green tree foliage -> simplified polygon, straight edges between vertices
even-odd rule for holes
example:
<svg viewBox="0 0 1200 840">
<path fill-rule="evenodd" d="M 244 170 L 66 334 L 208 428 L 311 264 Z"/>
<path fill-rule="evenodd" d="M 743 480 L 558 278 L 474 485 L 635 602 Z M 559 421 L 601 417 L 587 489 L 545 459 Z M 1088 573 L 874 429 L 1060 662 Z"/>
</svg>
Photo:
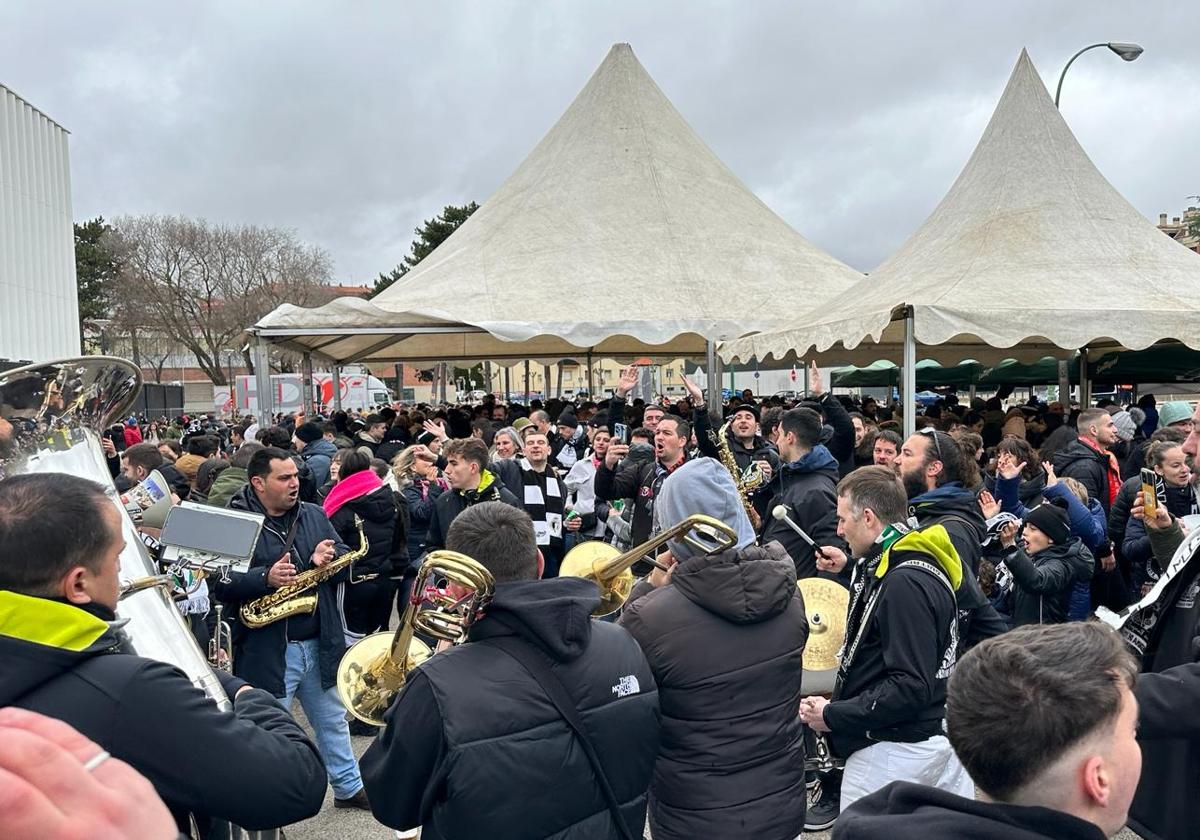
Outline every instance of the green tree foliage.
<svg viewBox="0 0 1200 840">
<path fill-rule="evenodd" d="M 120 267 L 117 251 L 109 234 L 111 228 L 101 216 L 86 222 L 74 224 L 74 241 L 77 281 L 79 316 L 82 328 L 83 321 L 88 320 L 112 318 L 115 292 L 114 287 Z"/>
<path fill-rule="evenodd" d="M 403 261 L 388 273 L 381 273 L 374 285 L 372 297 L 378 294 L 405 275 L 423 259 L 431 253 L 478 209 L 477 203 L 473 202 L 462 206 L 447 205 L 440 215 L 426 221 L 414 230 L 417 237 L 412 243 L 410 253 L 404 257 Z"/>
</svg>

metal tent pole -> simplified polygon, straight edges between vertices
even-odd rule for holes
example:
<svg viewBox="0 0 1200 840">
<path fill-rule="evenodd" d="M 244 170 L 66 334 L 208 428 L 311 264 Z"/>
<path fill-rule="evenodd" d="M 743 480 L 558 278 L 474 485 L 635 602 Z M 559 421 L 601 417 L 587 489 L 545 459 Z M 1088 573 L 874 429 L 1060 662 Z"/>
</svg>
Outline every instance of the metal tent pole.
<svg viewBox="0 0 1200 840">
<path fill-rule="evenodd" d="M 306 416 L 311 416 L 314 410 L 313 387 L 313 371 L 311 353 L 302 353 L 301 378 L 301 386 L 303 411 Z"/>
<path fill-rule="evenodd" d="M 910 306 L 906 311 L 905 318 L 905 334 L 903 354 L 902 395 L 904 433 L 906 438 L 915 432 L 915 404 L 916 382 L 915 378 L 916 350 L 915 330 L 913 310 Z"/>
<path fill-rule="evenodd" d="M 716 342 L 712 340 L 706 340 L 706 373 L 708 393 L 707 406 L 709 413 L 719 418 L 722 413 L 721 383 L 720 376 L 720 361 L 716 351 Z"/>
<path fill-rule="evenodd" d="M 273 397 L 269 363 L 269 345 L 263 337 L 256 337 L 253 343 L 256 391 L 259 423 L 263 426 L 268 427 L 272 425 L 273 413 Z"/>
<path fill-rule="evenodd" d="M 331 393 L 334 411 L 342 411 L 342 391 L 341 387 L 342 379 L 342 369 L 341 365 L 336 364 L 332 367 L 331 374 Z"/>
</svg>

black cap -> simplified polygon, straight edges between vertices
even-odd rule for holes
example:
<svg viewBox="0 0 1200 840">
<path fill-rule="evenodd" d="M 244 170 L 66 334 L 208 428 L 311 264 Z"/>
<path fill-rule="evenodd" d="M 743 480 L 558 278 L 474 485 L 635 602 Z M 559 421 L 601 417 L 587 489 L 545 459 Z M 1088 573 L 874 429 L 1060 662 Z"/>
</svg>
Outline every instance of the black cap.
<svg viewBox="0 0 1200 840">
<path fill-rule="evenodd" d="M 1068 542 L 1071 536 L 1069 515 L 1061 499 L 1052 499 L 1037 506 L 1026 513 L 1026 522 L 1031 523 L 1048 536 L 1053 543 L 1060 544 Z"/>
</svg>

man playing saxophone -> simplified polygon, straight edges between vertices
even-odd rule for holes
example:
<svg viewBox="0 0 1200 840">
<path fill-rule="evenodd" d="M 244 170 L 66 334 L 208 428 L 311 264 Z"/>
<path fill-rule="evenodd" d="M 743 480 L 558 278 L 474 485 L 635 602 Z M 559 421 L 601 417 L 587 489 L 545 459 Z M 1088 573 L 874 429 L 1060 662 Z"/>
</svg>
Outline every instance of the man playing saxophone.
<svg viewBox="0 0 1200 840">
<path fill-rule="evenodd" d="M 299 501 L 299 479 L 296 464 L 285 450 L 269 447 L 254 453 L 246 469 L 250 482 L 231 499 L 229 507 L 264 514 L 266 520 L 247 573 L 231 573 L 229 582 L 213 581 L 214 596 L 232 606 L 239 615 L 233 629 L 235 675 L 273 694 L 285 708 L 291 708 L 293 698 L 298 698 L 310 722 L 334 792 L 336 807 L 368 807 L 352 748 L 345 712 L 335 688 L 337 666 L 346 649 L 344 618 L 340 609 L 337 588 L 348 575 L 348 568 L 322 581 L 303 595 L 316 597 L 316 608 L 310 613 L 294 611 L 284 606 L 275 611 L 280 617 L 246 623 L 246 606 L 297 581 L 306 571 L 322 567 L 347 550 L 320 506 Z"/>
</svg>

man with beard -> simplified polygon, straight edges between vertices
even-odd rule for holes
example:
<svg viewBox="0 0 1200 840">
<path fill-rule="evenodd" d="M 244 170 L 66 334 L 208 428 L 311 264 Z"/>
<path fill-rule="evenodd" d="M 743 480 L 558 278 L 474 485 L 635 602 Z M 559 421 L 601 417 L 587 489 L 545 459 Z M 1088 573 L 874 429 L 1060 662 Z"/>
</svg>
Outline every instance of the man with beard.
<svg viewBox="0 0 1200 840">
<path fill-rule="evenodd" d="M 738 406 L 731 415 L 726 433 L 726 442 L 742 476 L 753 465 L 757 465 L 763 476 L 763 483 L 751 496 L 751 501 L 758 513 L 761 521 L 766 521 L 772 494 L 771 481 L 780 468 L 780 458 L 773 445 L 759 434 L 759 409 L 753 402 L 747 402 Z"/>
<path fill-rule="evenodd" d="M 955 551 L 945 528 L 937 524 L 914 532 L 908 529 L 905 493 L 894 473 L 882 467 L 862 467 L 839 482 L 837 505 L 838 531 L 855 557 L 843 652 L 832 699 L 812 695 L 801 702 L 800 718 L 818 732 L 828 732 L 833 753 L 846 758 L 841 788 L 841 810 L 894 781 L 906 781 L 933 786 L 969 798 L 974 787 L 943 733 L 946 685 L 957 656 L 957 617 L 955 592 L 967 572 Z M 835 546 L 823 546 L 817 565 L 823 569 L 838 572 L 847 564 L 847 555 Z"/>
<path fill-rule="evenodd" d="M 879 430 L 875 438 L 873 448 L 873 464 L 877 466 L 884 466 L 892 469 L 903 441 L 897 433 L 889 429 Z"/>
<path fill-rule="evenodd" d="M 904 441 L 894 467 L 901 480 L 909 502 L 909 513 L 922 529 L 936 524 L 944 527 L 963 566 L 962 584 L 956 591 L 960 618 L 959 633 L 960 644 L 965 651 L 984 639 L 1008 631 L 1007 625 L 980 589 L 977 578 L 986 526 L 973 493 L 965 488 L 961 480 L 963 454 L 958 443 L 948 434 L 926 427 Z"/>
</svg>

